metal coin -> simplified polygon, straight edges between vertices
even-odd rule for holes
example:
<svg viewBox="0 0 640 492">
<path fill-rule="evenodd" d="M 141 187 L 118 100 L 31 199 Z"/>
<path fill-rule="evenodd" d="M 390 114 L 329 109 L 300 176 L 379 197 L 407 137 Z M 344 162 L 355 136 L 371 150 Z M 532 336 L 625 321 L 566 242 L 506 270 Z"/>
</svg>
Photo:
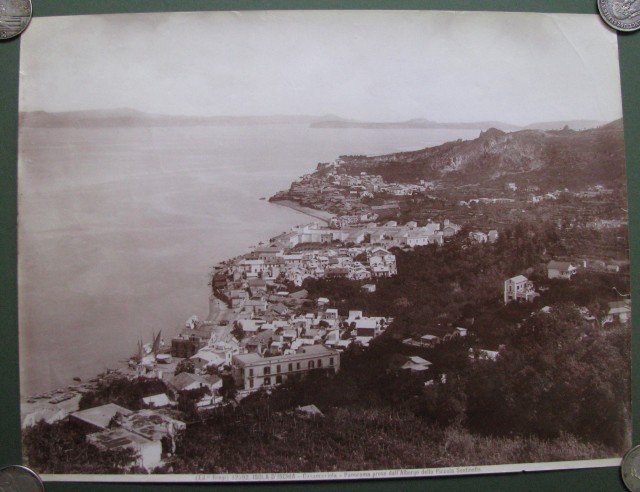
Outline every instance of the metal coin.
<svg viewBox="0 0 640 492">
<path fill-rule="evenodd" d="M 636 0 L 597 0 L 598 8 L 602 17 L 607 24 L 613 28 L 620 31 L 634 31 L 640 29 L 640 1 Z"/>
<path fill-rule="evenodd" d="M 31 0 L 0 0 L 0 40 L 12 38 L 22 33 L 28 25 L 32 16 L 32 7 Z"/>
<path fill-rule="evenodd" d="M 44 486 L 42 481 L 38 475 L 27 467 L 17 465 L 13 465 L 0 469 L 0 491 L 5 492 L 44 492 Z"/>
<path fill-rule="evenodd" d="M 636 446 L 627 452 L 623 458 L 621 468 L 621 473 L 623 481 L 629 491 L 634 492 L 640 491 L 640 446 Z"/>
</svg>

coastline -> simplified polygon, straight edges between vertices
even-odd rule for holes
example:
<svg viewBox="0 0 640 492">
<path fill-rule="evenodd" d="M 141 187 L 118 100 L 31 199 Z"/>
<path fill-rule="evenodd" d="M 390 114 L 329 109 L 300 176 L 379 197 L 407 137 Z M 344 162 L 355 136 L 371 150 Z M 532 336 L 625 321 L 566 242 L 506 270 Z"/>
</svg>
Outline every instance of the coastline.
<svg viewBox="0 0 640 492">
<path fill-rule="evenodd" d="M 303 206 L 291 200 L 273 200 L 275 201 L 270 201 L 270 203 L 290 208 L 313 218 L 319 220 L 328 225 L 331 218 L 335 217 L 335 214 L 326 211 L 318 210 L 311 208 Z"/>
<path fill-rule="evenodd" d="M 20 394 L 21 408 L 21 420 L 24 420 L 29 414 L 38 413 L 50 414 L 57 410 L 64 409 L 68 413 L 76 410 L 82 391 L 78 391 L 89 383 L 89 380 L 103 379 L 101 374 L 110 374 L 129 375 L 133 373 L 126 363 L 115 363 L 112 368 L 108 368 L 100 374 L 96 375 L 93 373 L 85 374 L 81 374 L 82 378 L 81 381 L 69 381 L 68 387 L 64 384 L 39 393 L 25 394 Z M 280 200 L 269 202 L 294 210 L 323 223 L 328 226 L 330 219 L 336 215 L 326 211 L 318 210 L 303 206 L 291 200 Z M 64 393 L 73 393 L 75 397 L 65 400 L 60 403 L 50 403 L 48 398 Z M 34 399 L 38 400 L 34 402 L 27 402 Z M 40 396 L 47 395 L 47 397 Z"/>
</svg>

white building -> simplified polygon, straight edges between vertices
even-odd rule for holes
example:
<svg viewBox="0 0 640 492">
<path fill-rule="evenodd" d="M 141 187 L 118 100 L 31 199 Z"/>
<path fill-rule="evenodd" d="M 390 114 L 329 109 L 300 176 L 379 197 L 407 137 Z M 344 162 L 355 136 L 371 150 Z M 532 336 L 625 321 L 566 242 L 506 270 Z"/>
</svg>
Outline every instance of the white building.
<svg viewBox="0 0 640 492">
<path fill-rule="evenodd" d="M 271 357 L 263 357 L 254 353 L 237 355 L 233 357 L 233 375 L 237 386 L 246 391 L 253 391 L 263 387 L 269 387 L 283 383 L 290 377 L 297 375 L 302 376 L 312 370 L 329 370 L 335 372 L 339 371 L 340 359 L 339 352 L 321 345 L 310 345 L 299 348 L 297 352 L 293 354 Z"/>
<path fill-rule="evenodd" d="M 504 303 L 506 304 L 512 301 L 516 301 L 523 300 L 527 302 L 532 302 L 539 294 L 534 289 L 533 282 L 529 281 L 528 278 L 522 275 L 519 275 L 504 281 Z"/>
</svg>

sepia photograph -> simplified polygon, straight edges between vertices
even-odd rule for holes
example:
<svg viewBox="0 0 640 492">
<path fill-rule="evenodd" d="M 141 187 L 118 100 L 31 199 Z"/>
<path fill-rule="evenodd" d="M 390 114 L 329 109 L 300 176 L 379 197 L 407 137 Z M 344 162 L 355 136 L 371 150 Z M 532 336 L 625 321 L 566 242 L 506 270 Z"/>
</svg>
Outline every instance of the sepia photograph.
<svg viewBox="0 0 640 492">
<path fill-rule="evenodd" d="M 325 10 L 117 14 L 35 17 L 20 45 L 18 180 L 18 286 L 21 430 L 24 463 L 49 481 L 275 481 L 410 477 L 616 466 L 631 444 L 631 310 L 627 190 L 618 37 L 597 15 L 487 12 Z"/>
</svg>

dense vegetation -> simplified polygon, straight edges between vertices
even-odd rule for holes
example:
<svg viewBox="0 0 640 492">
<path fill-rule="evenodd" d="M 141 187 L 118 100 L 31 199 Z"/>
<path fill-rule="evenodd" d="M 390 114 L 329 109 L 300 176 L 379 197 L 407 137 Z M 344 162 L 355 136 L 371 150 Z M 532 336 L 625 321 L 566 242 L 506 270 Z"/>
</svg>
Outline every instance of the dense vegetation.
<svg viewBox="0 0 640 492">
<path fill-rule="evenodd" d="M 130 463 L 135 460 L 136 454 L 133 450 L 127 449 L 111 451 L 101 451 L 86 442 L 85 431 L 67 421 L 57 422 L 51 425 L 42 421 L 33 426 L 23 430 L 23 447 L 27 464 L 39 473 L 72 474 L 76 473 L 95 474 L 122 473 L 127 470 L 136 472 L 130 469 Z"/>
<path fill-rule="evenodd" d="M 571 302 L 590 308 L 596 314 L 602 315 L 608 301 L 617 299 L 613 287 L 622 292 L 629 292 L 629 274 L 614 275 L 607 273 L 582 272 L 570 282 L 546 280 L 546 261 L 567 249 L 567 234 L 551 224 L 538 222 L 521 222 L 501 230 L 499 240 L 494 244 L 467 244 L 464 231 L 442 247 L 432 246 L 418 247 L 411 251 L 395 250 L 398 270 L 398 276 L 378 280 L 376 292 L 369 294 L 360 288 L 362 283 L 344 280 L 308 279 L 304 284 L 311 298 L 328 297 L 344 316 L 351 309 L 360 309 L 371 315 L 393 316 L 395 320 L 390 330 L 393 335 L 400 338 L 449 329 L 459 324 L 473 330 L 489 349 L 507 341 L 505 337 L 512 326 L 534 309 L 560 301 Z M 504 306 L 502 300 L 503 280 L 518 274 L 525 274 L 536 282 L 536 286 L 547 289 L 533 305 L 512 304 Z"/>
<path fill-rule="evenodd" d="M 132 380 L 122 377 L 100 385 L 96 390 L 84 394 L 79 403 L 80 410 L 102 405 L 109 403 L 114 403 L 131 410 L 138 410 L 143 407 L 142 398 L 162 393 L 166 393 L 168 389 L 166 384 L 160 379 L 137 378 Z"/>
<path fill-rule="evenodd" d="M 190 427 L 175 459 L 161 472 L 182 473 L 215 473 L 296 472 L 397 469 L 533 462 L 572 459 L 589 459 L 611 456 L 611 450 L 601 445 L 584 443 L 567 434 L 553 440 L 543 440 L 533 437 L 490 437 L 474 435 L 461 427 L 441 427 L 431 424 L 402 409 L 341 407 L 327 410 L 324 418 L 306 419 L 294 415 L 290 412 L 263 412 L 252 414 L 238 414 L 215 423 L 211 421 Z"/>
<path fill-rule="evenodd" d="M 418 353 L 434 361 L 435 371 L 416 376 L 398 370 L 404 352 L 417 353 L 389 337 L 380 337 L 367 350 L 354 345 L 341 356 L 341 371 L 336 375 L 317 372 L 302 380 L 293 380 L 269 394 L 260 391 L 243 400 L 237 408 L 227 408 L 206 421 L 190 426 L 166 472 L 274 472 L 385 469 L 603 458 L 619 455 L 629 444 L 629 368 L 628 329 L 620 327 L 604 332 L 584 323 L 574 308 L 567 305 L 532 317 L 513 332 L 514 347 L 504 348 L 497 362 L 469 359 L 469 349 L 473 342 L 458 337 L 435 349 L 418 349 Z M 299 405 L 316 404 L 325 417 L 302 418 L 293 411 Z"/>
</svg>

